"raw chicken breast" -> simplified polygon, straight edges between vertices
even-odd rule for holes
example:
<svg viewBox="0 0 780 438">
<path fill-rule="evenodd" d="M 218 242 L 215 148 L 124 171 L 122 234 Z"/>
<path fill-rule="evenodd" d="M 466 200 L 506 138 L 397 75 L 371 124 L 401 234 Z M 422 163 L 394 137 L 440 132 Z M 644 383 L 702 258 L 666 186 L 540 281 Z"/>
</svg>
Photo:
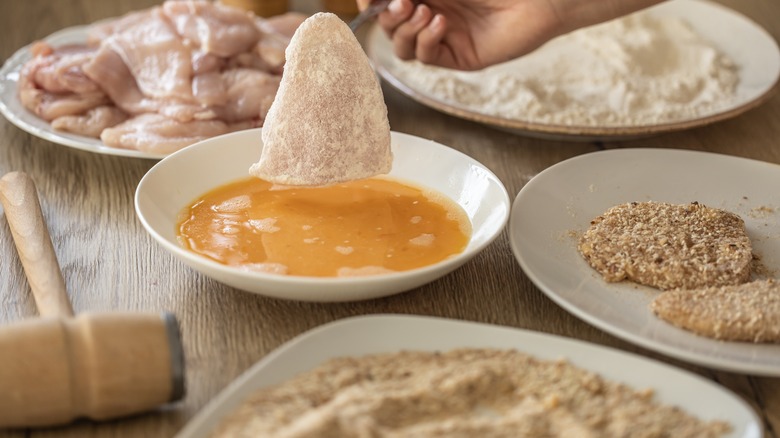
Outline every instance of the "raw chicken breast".
<svg viewBox="0 0 780 438">
<path fill-rule="evenodd" d="M 52 121 L 52 127 L 55 129 L 89 137 L 99 137 L 103 130 L 116 125 L 124 121 L 128 118 L 127 114 L 114 106 L 101 106 L 90 110 L 83 115 L 71 115 L 58 117 Z"/>
<path fill-rule="evenodd" d="M 162 14 L 161 9 L 154 8 L 148 18 L 122 30 L 108 39 L 105 44 L 110 47 L 120 56 L 135 78 L 138 88 L 147 96 L 160 98 L 169 97 L 187 98 L 191 96 L 192 56 L 190 50 L 170 23 Z"/>
<path fill-rule="evenodd" d="M 132 73 L 123 60 L 109 45 L 104 45 L 97 52 L 93 59 L 82 67 L 87 76 L 100 86 L 116 105 L 130 114 L 137 114 L 149 112 L 157 112 L 162 104 L 145 96 L 139 88 Z"/>
<path fill-rule="evenodd" d="M 98 85 L 84 74 L 81 68 L 83 64 L 89 61 L 95 52 L 94 48 L 76 45 L 59 47 L 56 51 L 45 43 L 38 43 L 37 51 L 48 54 L 36 56 L 31 72 L 33 81 L 39 87 L 53 93 L 75 93 L 99 91 Z"/>
<path fill-rule="evenodd" d="M 251 124 L 247 122 L 231 125 L 219 120 L 213 120 L 203 121 L 197 120 L 185 123 L 177 122 L 160 114 L 144 114 L 102 131 L 100 138 L 106 145 L 128 149 L 134 149 L 145 152 L 164 154 L 173 152 L 193 143 L 215 136 L 238 130 L 250 128 Z"/>
<path fill-rule="evenodd" d="M 254 24 L 253 15 L 239 9 L 224 6 L 215 2 L 170 1 L 163 4 L 163 11 L 174 25 L 178 33 L 194 46 L 198 47 L 204 52 L 223 57 L 229 57 L 248 50 L 256 44 L 260 37 L 260 31 Z"/>
<path fill-rule="evenodd" d="M 237 68 L 222 73 L 222 78 L 226 91 L 227 103 L 222 107 L 215 110 L 220 118 L 229 122 L 235 122 L 250 119 L 264 119 L 273 101 L 279 86 L 281 78 L 261 71 Z"/>
<path fill-rule="evenodd" d="M 112 36 L 126 29 L 149 19 L 153 9 L 147 9 L 145 10 L 131 12 L 114 20 L 106 21 L 91 26 L 87 38 L 87 45 L 92 46 L 100 46 Z"/>
<path fill-rule="evenodd" d="M 290 14 L 269 20 L 212 1 L 168 0 L 163 5 L 127 14 L 117 19 L 97 24 L 90 29 L 87 44 L 54 48 L 45 43 L 34 44 L 31 50 L 33 57 L 24 67 L 19 82 L 19 99 L 25 107 L 40 117 L 51 122 L 54 129 L 91 137 L 100 137 L 106 145 L 164 154 L 209 137 L 262 125 L 278 88 L 285 59 L 284 53 L 294 29 L 305 17 L 299 14 Z"/>
<path fill-rule="evenodd" d="M 80 113 L 106 102 L 107 98 L 97 85 L 82 73 L 80 66 L 94 50 L 81 46 L 66 46 L 56 51 L 46 43 L 35 43 L 32 48 L 35 57 L 25 65 L 20 73 L 18 87 L 19 97 L 23 106 L 40 117 L 48 121 L 60 116 Z"/>
<path fill-rule="evenodd" d="M 106 95 L 100 91 L 78 94 L 74 93 L 62 94 L 56 94 L 33 88 L 29 89 L 21 90 L 19 96 L 24 107 L 31 111 L 44 120 L 50 121 L 63 116 L 81 114 L 96 107 L 110 103 Z"/>
<path fill-rule="evenodd" d="M 220 72 L 216 71 L 197 75 L 193 77 L 192 90 L 195 100 L 204 105 L 223 105 L 227 102 L 226 89 L 225 83 Z"/>
</svg>

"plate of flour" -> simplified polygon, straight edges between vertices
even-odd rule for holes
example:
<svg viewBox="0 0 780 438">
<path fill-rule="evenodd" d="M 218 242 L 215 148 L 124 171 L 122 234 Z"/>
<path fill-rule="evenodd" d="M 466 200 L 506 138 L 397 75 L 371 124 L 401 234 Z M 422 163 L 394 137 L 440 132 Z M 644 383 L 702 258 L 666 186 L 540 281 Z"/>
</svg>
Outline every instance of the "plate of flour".
<svg viewBox="0 0 780 438">
<path fill-rule="evenodd" d="M 529 55 L 476 72 L 462 72 L 425 65 L 416 61 L 403 61 L 394 56 L 391 42 L 377 25 L 371 29 L 366 40 L 367 51 L 379 74 L 394 87 L 422 104 L 451 115 L 532 136 L 573 140 L 620 140 L 697 127 L 734 117 L 763 103 L 780 87 L 780 49 L 774 39 L 756 23 L 728 8 L 705 0 L 678 0 L 663 3 L 637 13 L 558 37 Z"/>
<path fill-rule="evenodd" d="M 578 318 L 627 341 L 681 360 L 723 370 L 759 375 L 780 376 L 780 344 L 727 341 L 702 336 L 675 326 L 656 316 L 651 308 L 652 301 L 661 295 L 662 290 L 627 280 L 608 282 L 588 263 L 579 250 L 580 240 L 595 220 L 607 210 L 617 205 L 650 201 L 677 204 L 696 203 L 738 215 L 743 221 L 755 263 L 750 270 L 751 279 L 780 278 L 780 201 L 775 190 L 780 184 L 780 166 L 772 163 L 707 152 L 667 149 L 629 148 L 596 152 L 578 156 L 549 167 L 530 180 L 520 191 L 513 203 L 508 230 L 512 250 L 521 267 L 531 281 L 552 300 Z M 663 233 L 669 239 L 675 238 L 672 233 Z M 633 237 L 643 231 L 637 227 Z M 655 221 L 657 231 L 662 221 Z M 765 308 L 772 309 L 768 299 Z"/>
</svg>

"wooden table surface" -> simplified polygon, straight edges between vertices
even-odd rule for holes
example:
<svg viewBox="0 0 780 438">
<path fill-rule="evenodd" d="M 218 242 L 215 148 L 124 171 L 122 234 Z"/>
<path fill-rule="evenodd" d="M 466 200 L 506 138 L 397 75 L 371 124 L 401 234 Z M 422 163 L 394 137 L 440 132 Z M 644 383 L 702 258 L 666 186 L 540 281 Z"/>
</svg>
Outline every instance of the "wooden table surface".
<svg viewBox="0 0 780 438">
<path fill-rule="evenodd" d="M 187 396 L 181 402 L 152 413 L 104 423 L 81 421 L 66 427 L 35 430 L 0 431 L 0 437 L 165 437 L 174 435 L 200 409 L 242 371 L 294 336 L 324 323 L 349 316 L 382 313 L 431 315 L 536 330 L 623 349 L 664 361 L 699 374 L 733 390 L 755 408 L 764 423 L 767 437 L 780 437 L 780 378 L 756 377 L 714 370 L 677 361 L 625 342 L 580 321 L 553 303 L 532 284 L 512 257 L 506 232 L 472 261 L 441 280 L 404 294 L 369 301 L 337 304 L 303 303 L 270 299 L 226 287 L 185 267 L 151 239 L 135 216 L 132 202 L 136 184 L 156 161 L 100 155 L 57 145 L 30 135 L 0 117 L 0 174 L 15 170 L 29 173 L 37 183 L 43 209 L 75 311 L 173 311 L 180 320 L 187 363 Z M 707 127 L 635 141 L 603 144 L 550 141 L 517 136 L 450 117 L 427 108 L 384 86 L 392 129 L 435 140 L 464 152 L 490 167 L 505 184 L 512 197 L 538 172 L 565 159 L 604 148 L 651 147 L 702 150 L 780 163 L 780 93 L 763 105 L 739 117 Z M 154 0 L 0 0 L 0 57 L 3 61 L 21 47 L 62 28 L 87 23 L 158 3 Z M 36 316 L 36 310 L 4 216 L 0 212 L 0 325 Z M 763 0 L 720 0 L 763 26 L 776 40 L 780 39 L 780 2 Z M 300 0 L 292 5 L 308 13 L 316 2 Z"/>
</svg>

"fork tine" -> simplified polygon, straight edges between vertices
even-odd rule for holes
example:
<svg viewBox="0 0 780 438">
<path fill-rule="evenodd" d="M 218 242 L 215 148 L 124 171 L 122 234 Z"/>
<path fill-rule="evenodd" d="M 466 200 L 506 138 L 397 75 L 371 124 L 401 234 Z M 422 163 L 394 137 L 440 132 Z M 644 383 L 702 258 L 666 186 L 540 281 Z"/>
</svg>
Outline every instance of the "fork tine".
<svg viewBox="0 0 780 438">
<path fill-rule="evenodd" d="M 367 21 L 373 18 L 386 9 L 390 2 L 390 0 L 372 0 L 372 2 L 352 20 L 350 21 L 349 26 L 353 33 Z"/>
</svg>

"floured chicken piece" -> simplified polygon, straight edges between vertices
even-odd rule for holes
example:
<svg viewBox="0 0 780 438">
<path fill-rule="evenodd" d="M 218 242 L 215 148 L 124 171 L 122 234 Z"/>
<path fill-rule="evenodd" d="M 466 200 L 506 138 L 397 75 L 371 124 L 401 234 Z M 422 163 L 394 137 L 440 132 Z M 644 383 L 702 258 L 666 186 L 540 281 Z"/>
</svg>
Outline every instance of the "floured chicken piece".
<svg viewBox="0 0 780 438">
<path fill-rule="evenodd" d="M 138 11 L 91 27 L 85 45 L 51 46 L 45 43 L 35 43 L 31 50 L 33 58 L 23 66 L 18 84 L 19 98 L 23 106 L 44 120 L 51 122 L 54 129 L 90 137 L 101 138 L 106 145 L 155 153 L 168 153 L 211 136 L 262 125 L 279 86 L 286 48 L 295 29 L 306 17 L 294 12 L 266 20 L 243 10 L 222 5 L 218 2 L 190 0 L 168 0 L 160 6 Z"/>
<path fill-rule="evenodd" d="M 390 131 L 386 107 L 378 80 L 361 46 L 347 25 L 334 14 L 318 13 L 304 21 L 293 36 L 286 51 L 286 63 L 279 90 L 266 118 L 262 135 L 263 149 L 260 161 L 249 169 L 252 175 L 276 184 L 318 186 L 365 178 L 390 172 L 391 166 Z"/>
</svg>

